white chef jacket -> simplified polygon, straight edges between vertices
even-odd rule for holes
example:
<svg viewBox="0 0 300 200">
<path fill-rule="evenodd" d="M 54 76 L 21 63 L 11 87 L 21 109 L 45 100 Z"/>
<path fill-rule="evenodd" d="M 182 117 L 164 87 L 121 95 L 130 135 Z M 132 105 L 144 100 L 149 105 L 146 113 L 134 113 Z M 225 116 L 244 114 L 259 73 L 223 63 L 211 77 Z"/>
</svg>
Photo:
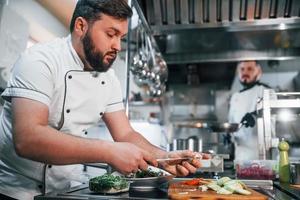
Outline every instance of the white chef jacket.
<svg viewBox="0 0 300 200">
<path fill-rule="evenodd" d="M 230 100 L 229 117 L 229 122 L 232 123 L 240 123 L 240 122 L 246 113 L 255 111 L 258 100 L 263 97 L 263 89 L 270 89 L 263 84 L 258 83 L 252 87 L 233 94 Z M 258 146 L 257 129 L 256 124 L 253 128 L 249 127 L 243 127 L 234 133 L 235 151 L 235 160 L 253 160 L 259 158 Z"/>
<path fill-rule="evenodd" d="M 44 186 L 46 186 L 46 192 L 57 190 L 67 189 L 70 185 L 70 180 L 77 180 L 81 172 L 82 166 L 75 165 L 53 166 L 19 157 L 16 153 L 13 145 L 12 132 L 12 126 L 11 97 L 19 97 L 26 98 L 38 101 L 48 106 L 49 110 L 49 114 L 48 125 L 66 134 L 70 134 L 78 136 L 85 137 L 86 130 L 100 122 L 103 113 L 117 111 L 124 108 L 120 84 L 113 70 L 111 69 L 104 73 L 83 71 L 83 64 L 73 47 L 71 43 L 71 35 L 66 38 L 58 39 L 51 42 L 35 45 L 22 54 L 14 66 L 11 77 L 5 90 L 2 94 L 5 101 L 0 121 L 0 193 L 10 196 L 17 199 L 30 199 L 44 191 Z"/>
</svg>

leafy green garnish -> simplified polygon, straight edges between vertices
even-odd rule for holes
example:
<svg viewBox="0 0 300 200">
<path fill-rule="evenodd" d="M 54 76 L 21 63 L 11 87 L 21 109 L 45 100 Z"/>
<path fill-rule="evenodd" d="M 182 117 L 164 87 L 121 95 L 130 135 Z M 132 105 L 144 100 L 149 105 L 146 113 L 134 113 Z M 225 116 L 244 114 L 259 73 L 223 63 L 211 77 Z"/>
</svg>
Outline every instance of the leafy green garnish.
<svg viewBox="0 0 300 200">
<path fill-rule="evenodd" d="M 140 170 L 136 173 L 135 177 L 137 178 L 141 178 L 154 177 L 158 177 L 163 175 L 163 172 L 161 171 L 157 172 L 150 169 L 146 170 Z"/>
<path fill-rule="evenodd" d="M 89 185 L 90 190 L 95 191 L 104 192 L 102 191 L 108 190 L 112 188 L 117 189 L 115 190 L 120 190 L 125 188 L 128 187 L 128 183 L 126 180 L 119 176 L 115 176 L 110 174 L 103 174 L 105 175 L 95 177 L 91 179 L 90 178 Z"/>
</svg>

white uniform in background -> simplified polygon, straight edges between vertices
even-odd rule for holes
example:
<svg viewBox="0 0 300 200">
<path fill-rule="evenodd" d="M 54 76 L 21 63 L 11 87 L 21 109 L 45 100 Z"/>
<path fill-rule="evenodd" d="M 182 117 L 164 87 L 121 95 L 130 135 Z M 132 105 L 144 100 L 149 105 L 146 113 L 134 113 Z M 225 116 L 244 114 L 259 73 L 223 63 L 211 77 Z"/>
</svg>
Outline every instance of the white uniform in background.
<svg viewBox="0 0 300 200">
<path fill-rule="evenodd" d="M 263 97 L 263 93 L 264 89 L 270 89 L 263 84 L 258 83 L 253 86 L 249 88 L 245 89 L 233 94 L 230 100 L 229 117 L 229 122 L 232 123 L 240 123 L 240 122 L 246 113 L 255 111 L 258 100 Z M 235 160 L 253 160 L 259 158 L 258 148 L 257 127 L 256 124 L 253 128 L 251 127 L 246 128 L 244 126 L 236 132 L 233 133 L 235 145 Z"/>
<path fill-rule="evenodd" d="M 92 72 L 83 71 L 83 64 L 73 47 L 71 43 L 71 37 L 55 40 L 51 42 L 34 46 L 21 55 L 12 72 L 12 76 L 8 83 L 8 86 L 1 96 L 6 100 L 4 106 L 0 121 L 0 193 L 18 199 L 30 199 L 46 190 L 46 192 L 63 190 L 70 188 L 70 180 L 78 180 L 82 171 L 82 165 L 69 165 L 53 166 L 19 157 L 16 153 L 14 148 L 12 136 L 12 125 L 11 97 L 19 97 L 26 98 L 38 101 L 48 106 L 49 110 L 49 114 L 48 125 L 66 134 L 71 134 L 82 137 L 86 136 L 88 128 L 95 126 L 99 123 L 104 112 L 112 112 L 124 109 L 120 84 L 112 69 L 104 73 Z"/>
</svg>

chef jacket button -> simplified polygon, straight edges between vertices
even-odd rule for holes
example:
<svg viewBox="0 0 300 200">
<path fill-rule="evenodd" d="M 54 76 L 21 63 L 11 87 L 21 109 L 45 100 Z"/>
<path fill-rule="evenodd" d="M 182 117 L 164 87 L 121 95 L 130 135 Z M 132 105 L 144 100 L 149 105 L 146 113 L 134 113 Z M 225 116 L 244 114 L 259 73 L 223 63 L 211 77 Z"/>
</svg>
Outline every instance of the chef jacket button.
<svg viewBox="0 0 300 200">
<path fill-rule="evenodd" d="M 43 187 L 43 185 L 39 184 L 38 187 L 40 189 L 44 188 Z"/>
<path fill-rule="evenodd" d="M 48 165 L 48 168 L 52 168 L 52 165 Z"/>
<path fill-rule="evenodd" d="M 100 116 L 101 116 L 105 113 L 102 112 L 100 112 Z"/>
<path fill-rule="evenodd" d="M 70 113 L 70 109 L 67 109 L 66 112 L 69 113 Z"/>
<path fill-rule="evenodd" d="M 69 75 L 68 78 L 71 79 L 72 79 L 72 75 Z"/>
<path fill-rule="evenodd" d="M 89 133 L 86 131 L 84 131 L 84 134 L 87 135 Z"/>
<path fill-rule="evenodd" d="M 105 83 L 105 81 L 102 81 L 101 84 L 104 85 Z"/>
</svg>

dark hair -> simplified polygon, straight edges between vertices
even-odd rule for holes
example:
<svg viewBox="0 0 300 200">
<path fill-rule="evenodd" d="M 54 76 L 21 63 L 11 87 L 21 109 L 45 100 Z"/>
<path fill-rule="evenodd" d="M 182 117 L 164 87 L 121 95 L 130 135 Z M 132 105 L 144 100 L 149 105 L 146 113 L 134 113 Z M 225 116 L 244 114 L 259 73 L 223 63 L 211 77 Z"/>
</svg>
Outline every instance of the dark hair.
<svg viewBox="0 0 300 200">
<path fill-rule="evenodd" d="M 126 19 L 132 16 L 132 11 L 128 4 L 126 0 L 78 0 L 72 18 L 70 25 L 70 31 L 73 32 L 76 18 L 81 17 L 85 18 L 89 23 L 92 23 L 97 20 L 101 19 L 101 15 L 102 13 L 116 18 L 117 19 Z"/>
<path fill-rule="evenodd" d="M 237 65 L 238 67 L 241 63 L 246 62 L 255 62 L 255 66 L 260 66 L 260 63 L 256 60 L 243 60 L 238 62 L 237 61 Z"/>
</svg>

